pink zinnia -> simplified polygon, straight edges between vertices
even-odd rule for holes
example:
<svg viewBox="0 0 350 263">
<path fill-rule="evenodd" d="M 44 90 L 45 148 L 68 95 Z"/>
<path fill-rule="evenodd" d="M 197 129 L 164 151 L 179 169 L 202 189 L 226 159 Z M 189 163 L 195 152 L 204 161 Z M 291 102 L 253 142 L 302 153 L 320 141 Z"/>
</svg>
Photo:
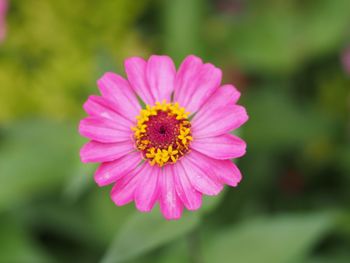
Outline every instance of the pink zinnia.
<svg viewBox="0 0 350 263">
<path fill-rule="evenodd" d="M 80 155 L 83 162 L 102 162 L 95 174 L 95 180 L 99 186 L 115 183 L 110 196 L 117 206 L 122 206 L 134 200 L 138 211 L 149 212 L 158 200 L 161 211 L 166 219 L 180 219 L 184 206 L 189 210 L 197 210 L 202 204 L 202 195 L 216 195 L 223 189 L 223 185 L 237 186 L 241 179 L 241 173 L 231 159 L 245 155 L 246 146 L 245 141 L 229 133 L 246 122 L 248 118 L 245 108 L 236 104 L 241 94 L 231 85 L 220 86 L 222 75 L 221 70 L 209 63 L 204 64 L 200 58 L 192 55 L 187 57 L 177 71 L 170 57 L 152 55 L 148 61 L 138 57 L 129 58 L 125 62 L 127 80 L 115 73 L 107 73 L 97 82 L 102 96 L 90 96 L 83 107 L 89 116 L 80 122 L 79 130 L 82 135 L 91 139 L 81 150 Z M 139 102 L 141 99 L 145 106 Z"/>
<path fill-rule="evenodd" d="M 7 12 L 8 4 L 7 0 L 0 0 L 0 42 L 1 42 L 5 39 L 6 31 L 6 16 Z"/>
</svg>

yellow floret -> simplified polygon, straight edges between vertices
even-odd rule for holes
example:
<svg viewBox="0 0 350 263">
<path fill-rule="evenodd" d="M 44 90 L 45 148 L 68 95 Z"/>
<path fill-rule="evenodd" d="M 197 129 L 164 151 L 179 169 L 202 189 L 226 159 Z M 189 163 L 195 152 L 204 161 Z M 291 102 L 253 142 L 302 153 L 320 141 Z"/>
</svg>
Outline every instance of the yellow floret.
<svg viewBox="0 0 350 263">
<path fill-rule="evenodd" d="M 136 143 L 137 149 L 143 151 L 145 158 L 149 161 L 152 166 L 156 164 L 161 167 L 168 163 L 173 163 L 177 162 L 184 153 L 188 151 L 189 144 L 193 139 L 191 135 L 190 127 L 190 123 L 187 119 L 190 113 L 186 111 L 184 107 L 180 107 L 179 103 L 167 103 L 165 99 L 161 102 L 156 102 L 155 106 L 146 105 L 146 108 L 140 111 L 140 115 L 136 117 L 137 121 L 136 126 L 130 128 L 134 131 L 134 136 Z M 153 147 L 149 147 L 152 145 L 150 141 L 146 139 L 147 137 L 147 123 L 151 116 L 156 116 L 159 111 L 165 112 L 174 117 L 180 121 L 180 125 L 178 139 L 175 144 L 177 149 L 173 149 L 173 145 L 170 145 L 166 148 L 162 149 Z"/>
</svg>

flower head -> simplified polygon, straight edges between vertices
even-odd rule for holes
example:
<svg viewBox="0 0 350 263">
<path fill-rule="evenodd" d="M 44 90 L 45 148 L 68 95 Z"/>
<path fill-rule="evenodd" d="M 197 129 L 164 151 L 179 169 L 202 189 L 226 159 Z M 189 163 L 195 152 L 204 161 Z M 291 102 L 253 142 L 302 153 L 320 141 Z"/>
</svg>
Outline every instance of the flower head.
<svg viewBox="0 0 350 263">
<path fill-rule="evenodd" d="M 114 73 L 107 73 L 97 82 L 102 96 L 90 96 L 83 107 L 89 116 L 80 122 L 79 130 L 82 135 L 92 140 L 81 148 L 80 156 L 83 162 L 101 162 L 95 174 L 95 180 L 99 186 L 114 184 L 111 194 L 112 200 L 119 206 L 135 201 L 136 207 L 143 212 L 149 212 L 158 200 L 164 218 L 171 219 L 180 218 L 184 207 L 191 211 L 201 207 L 202 195 L 217 195 L 223 188 L 224 184 L 235 186 L 241 181 L 241 173 L 231 159 L 245 155 L 246 146 L 245 141 L 229 133 L 247 121 L 248 117 L 244 108 L 236 104 L 240 94 L 232 85 L 221 85 L 221 70 L 193 55 L 187 57 L 176 71 L 173 61 L 169 57 L 152 55 L 147 61 L 136 56 L 125 60 L 126 79 Z"/>
</svg>

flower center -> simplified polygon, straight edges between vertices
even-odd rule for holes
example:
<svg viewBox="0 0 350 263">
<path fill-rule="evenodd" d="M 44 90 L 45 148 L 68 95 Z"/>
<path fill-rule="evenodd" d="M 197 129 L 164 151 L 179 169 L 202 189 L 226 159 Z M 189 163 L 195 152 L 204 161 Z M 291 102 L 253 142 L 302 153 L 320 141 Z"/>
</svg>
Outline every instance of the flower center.
<svg viewBox="0 0 350 263">
<path fill-rule="evenodd" d="M 177 103 L 167 103 L 164 100 L 162 103 L 156 102 L 155 106 L 146 105 L 146 109 L 142 109 L 139 116 L 136 117 L 138 121 L 136 126 L 132 128 L 137 149 L 143 153 L 144 158 L 148 160 L 151 165 L 157 164 L 161 167 L 165 165 L 165 164 L 174 163 L 185 154 L 189 151 L 189 145 L 192 140 L 191 131 L 191 125 L 188 119 L 189 113 Z"/>
</svg>

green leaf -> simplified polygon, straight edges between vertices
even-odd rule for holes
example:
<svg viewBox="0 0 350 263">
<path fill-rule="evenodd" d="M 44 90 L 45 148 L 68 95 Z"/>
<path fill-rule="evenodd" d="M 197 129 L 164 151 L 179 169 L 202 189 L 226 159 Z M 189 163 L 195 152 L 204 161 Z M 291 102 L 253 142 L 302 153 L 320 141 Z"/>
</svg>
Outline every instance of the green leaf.
<svg viewBox="0 0 350 263">
<path fill-rule="evenodd" d="M 2 216 L 0 220 L 0 262 L 19 262 L 34 263 L 53 262 L 46 253 L 42 251 L 40 247 L 34 242 L 24 230 L 21 226 L 14 218 L 6 217 Z"/>
<path fill-rule="evenodd" d="M 134 258 L 152 250 L 173 240 L 184 235 L 189 232 L 197 226 L 199 222 L 199 216 L 195 213 L 185 213 L 181 219 L 177 221 L 169 221 L 165 220 L 157 209 L 149 214 L 143 214 L 135 211 L 135 214 L 123 227 L 116 237 L 114 241 L 101 261 L 103 263 L 114 263 L 123 262 Z"/>
<path fill-rule="evenodd" d="M 89 217 L 84 211 L 82 206 L 85 204 L 80 204 L 77 206 L 70 206 L 60 203 L 55 200 L 46 199 L 45 201 L 30 206 L 22 207 L 18 214 L 18 217 L 34 229 L 44 229 L 46 234 L 55 236 L 57 235 L 73 242 L 79 242 L 80 244 L 85 246 L 89 249 L 98 247 L 100 244 L 100 240 L 96 236 L 96 230 Z M 88 254 L 91 251 L 87 251 Z"/>
<path fill-rule="evenodd" d="M 323 256 L 313 257 L 302 262 L 303 263 L 348 263 L 349 261 L 350 256 L 349 252 L 343 253 L 345 252 L 338 252 L 328 256 Z M 301 263 L 298 261 L 294 262 L 297 263 Z"/>
<path fill-rule="evenodd" d="M 205 262 L 213 262 L 228 263 L 237 262 L 252 263 L 261 262 L 278 263 L 299 262 L 332 225 L 333 219 L 332 215 L 319 213 L 321 214 L 299 215 L 287 215 L 268 218 L 254 219 L 232 227 L 215 234 L 211 237 L 207 238 L 203 249 Z"/>
<path fill-rule="evenodd" d="M 189 263 L 194 261 L 191 261 L 191 253 L 193 253 L 189 244 L 190 243 L 188 235 L 182 238 L 181 238 L 167 246 L 160 254 L 160 256 L 157 262 L 160 263 L 179 263 L 177 262 L 185 263 Z"/>
<path fill-rule="evenodd" d="M 85 215 L 89 221 L 91 228 L 90 228 L 93 233 L 95 239 L 99 241 L 105 246 L 108 246 L 116 235 L 124 226 L 128 221 L 135 213 L 135 209 L 132 205 L 127 206 L 117 207 L 111 199 L 110 196 L 110 190 L 108 187 L 102 188 L 95 188 L 93 192 L 92 190 L 86 200 L 87 202 Z"/>
<path fill-rule="evenodd" d="M 209 196 L 203 195 L 203 197 L 202 202 L 203 202 L 202 206 L 199 210 L 198 212 L 203 213 L 209 213 L 215 209 L 221 202 L 223 199 L 228 187 L 230 187 L 225 185 L 225 187 L 221 193 L 219 195 L 215 196 Z"/>
<path fill-rule="evenodd" d="M 83 194 L 90 190 L 93 185 L 93 181 L 92 176 L 93 173 L 96 168 L 96 164 L 78 163 L 76 169 L 74 169 L 72 173 L 70 178 L 68 178 L 67 184 L 65 188 L 63 190 L 63 197 L 68 203 L 72 203 L 76 202 L 80 198 L 81 198 Z"/>
<path fill-rule="evenodd" d="M 224 52 L 226 60 L 228 54 L 237 63 L 239 67 L 249 71 L 261 73 L 289 73 L 293 71 L 298 70 L 299 66 L 309 59 L 332 51 L 342 45 L 347 34 L 348 28 L 350 2 L 346 0 L 329 0 L 311 1 L 301 4 L 297 1 L 291 0 L 280 2 L 266 3 L 257 1 L 253 1 L 246 3 L 240 12 L 230 18 L 226 35 L 222 40 L 215 38 L 216 31 L 222 31 L 222 26 L 212 27 L 212 46 L 217 49 L 216 52 L 221 52 L 225 48 Z M 222 46 L 218 48 L 217 42 L 222 42 Z"/>
<path fill-rule="evenodd" d="M 0 152 L 0 180 L 3 182 L 0 186 L 0 210 L 7 208 L 19 202 L 28 201 L 32 198 L 41 194 L 46 193 L 59 188 L 71 173 L 74 169 L 79 161 L 78 157 L 79 139 L 76 130 L 72 126 L 62 123 L 34 120 L 28 120 L 12 124 L 3 131 Z"/>
<path fill-rule="evenodd" d="M 332 121 L 316 109 L 306 105 L 302 105 L 293 99 L 292 95 L 285 91 L 270 88 L 251 93 L 247 104 L 247 109 L 250 119 L 244 127 L 244 135 L 246 140 L 257 149 L 264 149 L 270 151 L 271 149 L 300 146 L 305 146 L 305 144 L 318 138 L 328 137 L 332 126 Z"/>
</svg>

